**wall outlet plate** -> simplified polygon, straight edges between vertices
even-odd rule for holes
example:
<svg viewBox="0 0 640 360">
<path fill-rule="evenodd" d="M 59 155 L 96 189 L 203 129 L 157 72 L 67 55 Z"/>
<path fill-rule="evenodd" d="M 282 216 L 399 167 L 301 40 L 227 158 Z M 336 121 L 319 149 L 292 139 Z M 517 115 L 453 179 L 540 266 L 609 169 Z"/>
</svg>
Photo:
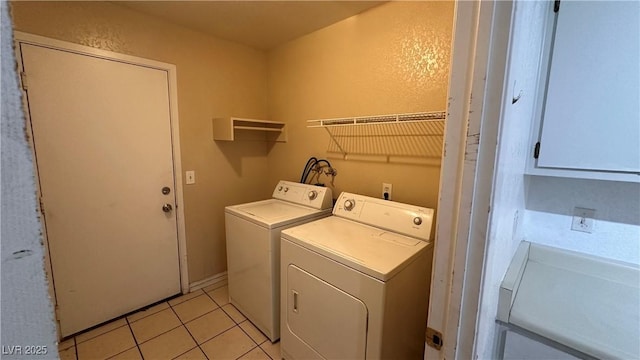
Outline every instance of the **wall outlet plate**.
<svg viewBox="0 0 640 360">
<path fill-rule="evenodd" d="M 194 184 L 195 182 L 195 171 L 191 170 L 192 171 L 186 171 L 185 178 L 186 176 L 186 183 L 187 185 Z"/>
<path fill-rule="evenodd" d="M 382 198 L 386 200 L 391 200 L 392 190 L 392 184 L 390 183 L 383 183 L 382 186 Z"/>
<path fill-rule="evenodd" d="M 595 214 L 595 209 L 590 209 L 575 207 L 572 220 L 571 230 L 589 233 L 591 233 L 594 231 L 595 219 L 594 221 Z"/>
</svg>

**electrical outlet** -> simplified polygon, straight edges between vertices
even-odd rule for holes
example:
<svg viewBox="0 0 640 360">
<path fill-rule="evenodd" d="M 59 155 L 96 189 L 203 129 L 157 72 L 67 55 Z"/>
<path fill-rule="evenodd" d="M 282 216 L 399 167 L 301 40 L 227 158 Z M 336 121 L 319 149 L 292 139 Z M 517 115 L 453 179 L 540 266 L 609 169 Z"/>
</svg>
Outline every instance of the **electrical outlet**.
<svg viewBox="0 0 640 360">
<path fill-rule="evenodd" d="M 196 183 L 195 182 L 195 171 L 186 171 L 186 183 L 187 185 Z"/>
<path fill-rule="evenodd" d="M 392 192 L 392 184 L 390 183 L 383 183 L 382 186 L 382 198 L 386 200 L 391 200 Z"/>
<path fill-rule="evenodd" d="M 595 209 L 588 209 L 576 207 L 575 206 L 572 221 L 571 230 L 589 233 L 593 233 L 595 222 L 594 217 L 595 213 Z"/>
</svg>

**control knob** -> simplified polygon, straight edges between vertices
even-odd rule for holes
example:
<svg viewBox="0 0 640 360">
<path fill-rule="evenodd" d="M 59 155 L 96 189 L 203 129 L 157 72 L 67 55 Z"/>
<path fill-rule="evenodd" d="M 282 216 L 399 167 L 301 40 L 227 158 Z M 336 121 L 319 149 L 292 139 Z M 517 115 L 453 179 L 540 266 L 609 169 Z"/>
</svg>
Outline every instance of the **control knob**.
<svg viewBox="0 0 640 360">
<path fill-rule="evenodd" d="M 283 187 L 284 186 L 279 186 L 278 189 L 278 191 L 282 191 Z"/>
<path fill-rule="evenodd" d="M 309 190 L 308 196 L 309 200 L 313 200 L 316 199 L 316 198 L 318 194 L 316 190 L 311 190 L 310 192 Z"/>
<path fill-rule="evenodd" d="M 285 187 L 284 191 L 285 193 L 289 191 L 289 188 L 287 187 Z"/>
<path fill-rule="evenodd" d="M 421 225 L 423 221 L 421 217 L 414 217 L 413 222 L 416 225 Z"/>
<path fill-rule="evenodd" d="M 347 199 L 349 200 L 345 200 L 344 204 L 344 208 L 345 210 L 350 211 L 354 208 L 355 204 L 355 201 L 351 199 Z"/>
</svg>

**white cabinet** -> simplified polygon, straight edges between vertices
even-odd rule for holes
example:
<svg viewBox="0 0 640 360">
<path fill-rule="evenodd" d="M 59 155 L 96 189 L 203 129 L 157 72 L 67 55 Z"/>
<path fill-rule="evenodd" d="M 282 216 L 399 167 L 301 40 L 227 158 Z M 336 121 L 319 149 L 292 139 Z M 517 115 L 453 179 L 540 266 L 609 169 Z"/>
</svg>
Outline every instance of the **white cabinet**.
<svg viewBox="0 0 640 360">
<path fill-rule="evenodd" d="M 638 29 L 640 22 L 640 1 L 623 2 L 615 1 L 594 2 L 586 1 L 562 1 L 556 13 L 551 5 L 540 76 L 539 107 L 532 136 L 532 150 L 534 154 L 526 171 L 530 174 L 616 180 L 640 182 L 640 33 Z"/>
</svg>

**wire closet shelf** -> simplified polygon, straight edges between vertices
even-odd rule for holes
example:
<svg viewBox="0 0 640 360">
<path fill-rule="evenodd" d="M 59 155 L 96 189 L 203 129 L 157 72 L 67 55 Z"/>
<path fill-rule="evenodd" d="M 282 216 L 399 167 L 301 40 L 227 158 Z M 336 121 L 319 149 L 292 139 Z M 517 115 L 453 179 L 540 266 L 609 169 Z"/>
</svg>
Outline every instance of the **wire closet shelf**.
<svg viewBox="0 0 640 360">
<path fill-rule="evenodd" d="M 327 152 L 334 157 L 345 159 L 364 160 L 382 162 L 395 162 L 424 164 L 439 163 L 442 155 L 444 131 L 444 123 L 446 116 L 446 111 L 428 112 L 366 116 L 360 117 L 308 120 L 308 128 L 325 128 L 330 138 Z"/>
</svg>

